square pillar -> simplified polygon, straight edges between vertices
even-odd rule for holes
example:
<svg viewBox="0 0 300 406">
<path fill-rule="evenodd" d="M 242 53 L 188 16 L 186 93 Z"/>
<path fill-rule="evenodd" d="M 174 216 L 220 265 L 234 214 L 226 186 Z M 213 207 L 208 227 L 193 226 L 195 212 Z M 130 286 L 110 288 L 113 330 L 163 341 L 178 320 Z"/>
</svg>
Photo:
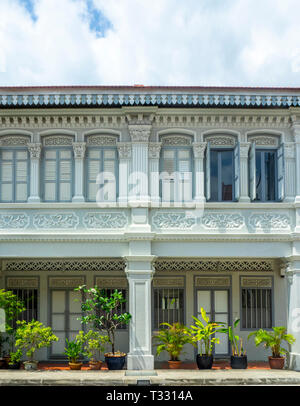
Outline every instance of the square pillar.
<svg viewBox="0 0 300 406">
<path fill-rule="evenodd" d="M 126 257 L 127 265 L 126 273 L 129 285 L 129 312 L 132 316 L 129 326 L 129 352 L 127 356 L 127 370 L 154 370 L 154 357 L 152 354 L 152 328 L 151 305 L 151 287 L 153 275 L 152 262 L 155 256 L 149 255 L 138 255 L 136 256 L 130 256 Z"/>
<path fill-rule="evenodd" d="M 31 203 L 39 203 L 40 201 L 40 161 L 42 144 L 40 143 L 28 143 L 27 145 L 30 155 L 30 195 L 28 198 L 28 202 Z"/>
<path fill-rule="evenodd" d="M 75 161 L 75 192 L 74 196 L 72 200 L 74 202 L 84 202 L 85 200 L 83 191 L 84 187 L 84 159 L 86 147 L 86 143 L 84 142 L 75 142 L 74 141 L 73 146 Z"/>
</svg>

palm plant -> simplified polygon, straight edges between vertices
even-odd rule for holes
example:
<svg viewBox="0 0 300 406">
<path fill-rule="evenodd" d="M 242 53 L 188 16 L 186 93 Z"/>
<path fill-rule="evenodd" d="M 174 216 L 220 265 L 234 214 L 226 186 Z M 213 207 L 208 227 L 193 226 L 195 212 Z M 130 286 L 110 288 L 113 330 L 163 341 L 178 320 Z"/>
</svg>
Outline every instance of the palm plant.
<svg viewBox="0 0 300 406">
<path fill-rule="evenodd" d="M 171 361 L 179 361 L 179 356 L 183 349 L 184 345 L 191 342 L 191 339 L 187 333 L 186 327 L 182 323 L 177 322 L 172 324 L 166 323 L 161 323 L 160 326 L 165 326 L 168 328 L 163 328 L 159 330 L 158 334 L 153 337 L 155 341 L 158 341 L 157 348 L 157 355 L 159 355 L 164 351 L 168 352 Z"/>
<path fill-rule="evenodd" d="M 278 327 L 273 327 L 271 331 L 260 329 L 249 334 L 248 338 L 254 336 L 255 345 L 258 346 L 262 344 L 267 348 L 271 349 L 273 358 L 280 358 L 284 354 L 288 352 L 285 348 L 283 348 L 281 343 L 284 341 L 289 344 L 293 344 L 296 340 L 294 336 L 290 334 L 287 334 L 287 329 L 283 325 Z"/>
</svg>

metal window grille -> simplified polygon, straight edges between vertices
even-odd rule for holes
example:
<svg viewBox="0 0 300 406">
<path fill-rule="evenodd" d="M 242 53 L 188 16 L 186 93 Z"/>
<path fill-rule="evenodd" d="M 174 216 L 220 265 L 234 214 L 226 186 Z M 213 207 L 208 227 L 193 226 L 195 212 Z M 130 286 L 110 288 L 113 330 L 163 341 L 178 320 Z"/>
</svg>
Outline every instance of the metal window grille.
<svg viewBox="0 0 300 406">
<path fill-rule="evenodd" d="M 27 309 L 18 315 L 18 320 L 23 321 L 29 322 L 33 320 L 38 320 L 38 290 L 36 289 L 12 289 L 13 293 L 18 297 L 18 299 L 23 301 L 26 308 Z"/>
<path fill-rule="evenodd" d="M 116 290 L 117 290 L 122 293 L 123 298 L 124 300 L 125 298 L 126 302 L 120 304 L 115 312 L 118 315 L 128 311 L 127 307 L 127 291 L 128 290 L 124 289 L 107 288 L 103 289 L 100 289 L 105 292 L 106 295 L 109 296 Z M 126 329 L 127 327 L 127 325 L 126 324 L 122 324 L 118 326 L 117 329 Z"/>
<path fill-rule="evenodd" d="M 273 323 L 272 318 L 272 290 L 264 288 L 242 288 L 242 328 L 248 329 L 271 328 Z"/>
<path fill-rule="evenodd" d="M 184 288 L 154 288 L 154 329 L 159 329 L 161 328 L 160 324 L 166 322 L 171 324 L 177 322 L 184 323 Z"/>
</svg>

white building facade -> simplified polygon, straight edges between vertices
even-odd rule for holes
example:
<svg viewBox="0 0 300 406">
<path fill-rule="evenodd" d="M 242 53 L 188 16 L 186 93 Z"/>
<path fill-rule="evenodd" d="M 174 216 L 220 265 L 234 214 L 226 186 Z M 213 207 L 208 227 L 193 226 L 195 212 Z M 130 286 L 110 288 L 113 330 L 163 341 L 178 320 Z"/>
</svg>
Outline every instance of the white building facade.
<svg viewBox="0 0 300 406">
<path fill-rule="evenodd" d="M 237 88 L 180 88 L 119 87 L 0 88 L 0 287 L 13 290 L 26 301 L 28 311 L 24 317 L 37 319 L 52 327 L 59 340 L 40 355 L 41 359 L 62 360 L 66 338 L 72 338 L 82 327 L 79 320 L 80 308 L 74 288 L 84 284 L 109 289 L 121 289 L 127 301 L 126 308 L 132 315 L 131 325 L 118 331 L 117 347 L 127 353 L 127 369 L 153 369 L 156 358 L 151 338 L 161 323 L 179 321 L 189 326 L 202 307 L 206 309 L 212 320 L 230 323 L 240 318 L 239 334 L 243 337 L 249 360 L 265 360 L 268 354 L 246 338 L 252 330 L 283 325 L 296 337 L 296 343 L 291 347 L 288 362 L 291 369 L 300 370 L 300 204 L 300 89 Z M 230 346 L 224 335 L 215 349 L 215 357 L 224 358 L 230 356 Z M 194 360 L 196 350 L 188 345 L 181 359 Z"/>
</svg>

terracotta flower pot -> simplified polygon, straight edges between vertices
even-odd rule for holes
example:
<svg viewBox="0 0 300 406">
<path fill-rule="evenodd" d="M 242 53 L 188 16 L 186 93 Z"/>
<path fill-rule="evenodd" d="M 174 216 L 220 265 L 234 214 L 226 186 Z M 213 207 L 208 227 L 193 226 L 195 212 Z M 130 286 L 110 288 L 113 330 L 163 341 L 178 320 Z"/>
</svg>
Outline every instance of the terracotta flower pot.
<svg viewBox="0 0 300 406">
<path fill-rule="evenodd" d="M 27 371 L 36 371 L 38 367 L 38 361 L 24 361 L 24 369 Z"/>
<path fill-rule="evenodd" d="M 271 369 L 283 369 L 285 361 L 285 357 L 281 357 L 275 358 L 271 356 L 269 356 L 269 364 Z"/>
<path fill-rule="evenodd" d="M 83 364 L 80 362 L 77 363 L 69 362 L 69 366 L 71 370 L 81 370 L 81 368 Z"/>
<path fill-rule="evenodd" d="M 100 361 L 89 361 L 89 366 L 91 370 L 100 370 L 101 368 L 101 366 L 102 362 Z"/>
<path fill-rule="evenodd" d="M 168 363 L 169 369 L 180 369 L 181 363 L 182 362 L 178 360 L 178 361 L 169 360 Z"/>
</svg>

